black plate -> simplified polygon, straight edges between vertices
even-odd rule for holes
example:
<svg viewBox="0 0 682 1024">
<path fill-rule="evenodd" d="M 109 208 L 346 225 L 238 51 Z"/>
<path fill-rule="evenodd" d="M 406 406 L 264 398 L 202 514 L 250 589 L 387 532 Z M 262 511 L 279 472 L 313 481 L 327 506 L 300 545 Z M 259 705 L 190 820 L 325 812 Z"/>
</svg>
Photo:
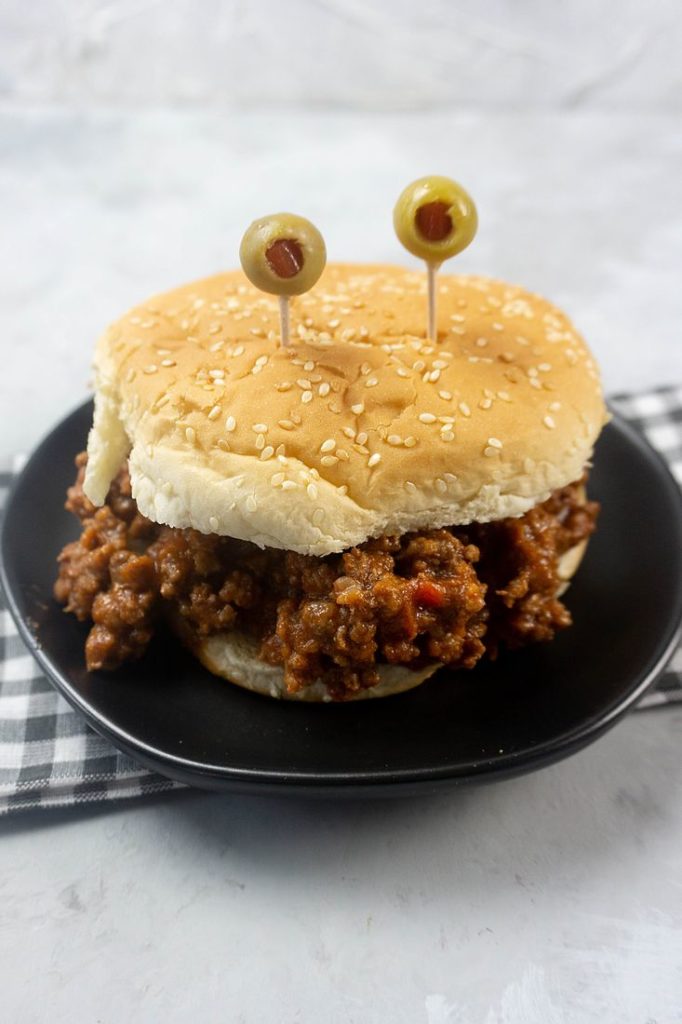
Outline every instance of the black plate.
<svg viewBox="0 0 682 1024">
<path fill-rule="evenodd" d="M 83 448 L 93 409 L 88 402 L 61 422 L 34 453 L 17 482 L 7 506 L 2 537 L 2 581 L 21 634 L 47 675 L 98 732 L 143 764 L 177 780 L 206 788 L 299 793 L 405 793 L 437 784 L 498 778 L 537 768 L 576 751 L 608 728 L 638 699 L 660 671 L 678 640 L 682 610 L 682 508 L 680 493 L 662 460 L 631 427 L 616 417 L 599 440 L 589 492 L 603 504 L 600 526 L 567 599 L 576 622 L 552 643 L 508 654 L 493 664 L 481 664 L 470 672 L 441 672 L 416 690 L 383 700 L 341 705 L 306 705 L 273 701 L 244 691 L 210 675 L 170 637 L 157 640 L 143 660 L 114 674 L 86 673 L 82 654 L 86 628 L 64 613 L 51 597 L 56 554 L 78 532 L 75 520 L 63 510 L 64 492 L 74 476 L 73 456 Z"/>
</svg>

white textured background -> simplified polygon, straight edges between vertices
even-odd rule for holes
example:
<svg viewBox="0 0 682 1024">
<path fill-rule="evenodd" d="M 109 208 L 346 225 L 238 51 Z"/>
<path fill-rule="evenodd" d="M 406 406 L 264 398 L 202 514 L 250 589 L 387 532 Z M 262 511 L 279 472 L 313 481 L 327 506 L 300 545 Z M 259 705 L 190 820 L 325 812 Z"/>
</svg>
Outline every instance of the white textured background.
<svg viewBox="0 0 682 1024">
<path fill-rule="evenodd" d="M 0 457 L 27 448 L 85 393 L 92 342 L 104 324 L 146 294 L 235 263 L 239 238 L 249 219 L 279 206 L 296 209 L 320 223 L 332 258 L 406 260 L 391 232 L 390 215 L 395 196 L 410 178 L 435 170 L 462 179 L 478 201 L 481 227 L 476 241 L 452 266 L 513 279 L 549 295 L 569 311 L 600 358 L 608 391 L 682 380 L 682 4 L 677 0 L 500 0 L 493 2 L 318 0 L 217 1 L 213 0 L 0 0 Z M 0 821 L 0 1024 L 187 1024 L 670 1024 L 682 1023 L 682 713 L 666 712 L 633 715 L 593 747 L 549 769 L 512 782 L 417 800 L 334 804 L 189 794 L 130 807 L 83 808 Z"/>
<path fill-rule="evenodd" d="M 633 111 L 682 110 L 681 20 L 679 0 L 402 0 L 4 0 L 0 5 L 0 96 L 19 102 L 73 102 L 80 106 L 178 104 L 248 109 L 259 106 L 408 110 L 441 107 L 548 109 L 600 108 Z"/>
</svg>

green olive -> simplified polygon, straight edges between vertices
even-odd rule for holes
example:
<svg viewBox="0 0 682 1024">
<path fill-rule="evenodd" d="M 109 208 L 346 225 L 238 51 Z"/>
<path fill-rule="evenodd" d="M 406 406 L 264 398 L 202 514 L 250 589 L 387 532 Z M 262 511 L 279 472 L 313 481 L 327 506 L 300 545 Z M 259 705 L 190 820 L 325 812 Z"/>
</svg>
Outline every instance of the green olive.
<svg viewBox="0 0 682 1024">
<path fill-rule="evenodd" d="M 478 222 L 475 204 L 463 187 L 451 179 L 440 176 L 428 176 L 413 182 L 404 189 L 395 206 L 393 216 L 394 227 L 400 241 L 408 251 L 436 266 L 466 248 L 475 236 Z"/>
<path fill-rule="evenodd" d="M 282 296 L 300 295 L 313 287 L 321 275 L 326 263 L 326 249 L 324 241 L 318 229 L 305 218 L 287 213 L 277 213 L 254 221 L 244 234 L 240 247 L 240 259 L 244 272 L 253 285 L 261 290 Z"/>
</svg>

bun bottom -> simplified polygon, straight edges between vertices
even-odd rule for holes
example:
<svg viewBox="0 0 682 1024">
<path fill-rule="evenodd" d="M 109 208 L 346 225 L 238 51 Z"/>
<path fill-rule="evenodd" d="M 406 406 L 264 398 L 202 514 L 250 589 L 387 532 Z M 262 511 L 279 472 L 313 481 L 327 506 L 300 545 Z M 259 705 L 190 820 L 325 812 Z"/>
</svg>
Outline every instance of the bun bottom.
<svg viewBox="0 0 682 1024">
<path fill-rule="evenodd" d="M 177 616 L 171 621 L 175 632 L 210 672 L 252 692 L 277 699 L 324 703 L 332 702 L 324 683 L 318 681 L 293 694 L 285 689 L 283 668 L 264 663 L 258 656 L 259 643 L 251 636 L 237 630 L 198 637 L 184 619 Z M 441 667 L 439 662 L 413 670 L 402 665 L 379 664 L 380 682 L 376 686 L 362 690 L 348 699 L 357 700 L 392 696 L 416 687 L 428 679 Z M 559 563 L 558 573 L 562 582 L 557 590 L 557 597 L 565 592 L 585 553 L 587 541 L 583 541 L 565 553 Z"/>
<path fill-rule="evenodd" d="M 267 664 L 258 658 L 258 643 L 246 634 L 234 631 L 199 639 L 193 646 L 194 653 L 209 671 L 253 692 L 278 699 L 328 703 L 332 700 L 324 683 L 318 681 L 294 693 L 287 692 L 284 682 L 284 670 L 280 667 Z M 384 697 L 403 692 L 419 685 L 436 672 L 441 667 L 439 663 L 434 663 L 414 671 L 402 665 L 391 665 L 383 664 L 379 666 L 380 681 L 376 686 L 362 690 L 348 699 L 353 700 Z"/>
</svg>

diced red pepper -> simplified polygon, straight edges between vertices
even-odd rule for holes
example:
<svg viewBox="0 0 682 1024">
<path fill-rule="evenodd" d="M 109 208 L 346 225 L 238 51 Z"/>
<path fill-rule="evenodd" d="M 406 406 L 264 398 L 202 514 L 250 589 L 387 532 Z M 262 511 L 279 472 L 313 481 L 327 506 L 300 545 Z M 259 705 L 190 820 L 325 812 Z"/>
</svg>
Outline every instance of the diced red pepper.
<svg viewBox="0 0 682 1024">
<path fill-rule="evenodd" d="M 414 598 L 415 602 L 426 607 L 439 608 L 445 604 L 445 595 L 441 587 L 429 580 L 421 579 L 417 579 L 414 590 Z"/>
</svg>

